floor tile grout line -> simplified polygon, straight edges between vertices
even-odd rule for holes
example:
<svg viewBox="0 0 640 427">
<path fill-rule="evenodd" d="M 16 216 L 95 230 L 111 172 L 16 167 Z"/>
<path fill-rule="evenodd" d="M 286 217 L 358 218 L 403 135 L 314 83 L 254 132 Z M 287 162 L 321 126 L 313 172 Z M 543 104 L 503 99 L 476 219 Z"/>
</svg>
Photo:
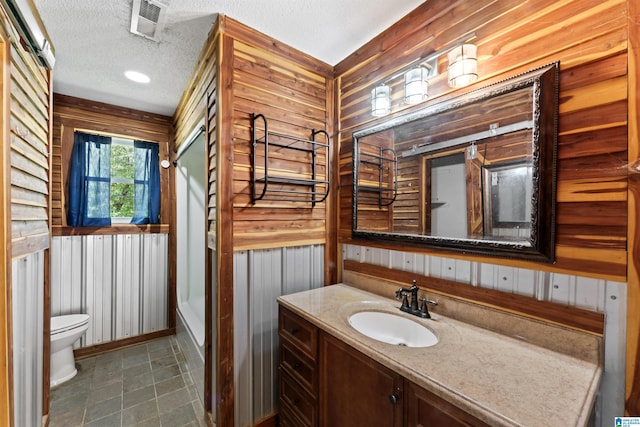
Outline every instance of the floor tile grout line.
<svg viewBox="0 0 640 427">
<path fill-rule="evenodd" d="M 134 350 L 126 357 L 127 349 L 116 350 L 118 356 L 110 356 L 118 360 L 116 371 L 120 377 L 119 395 L 121 402 L 119 411 L 105 416 L 100 419 L 106 418 L 114 415 L 120 413 L 120 425 L 124 427 L 125 423 L 124 421 L 125 403 L 124 397 L 125 393 L 124 373 L 127 357 L 136 357 L 140 358 L 140 354 L 145 354 L 150 371 L 151 381 L 154 387 L 154 400 L 155 408 L 159 423 L 161 424 L 157 385 L 163 381 L 169 381 L 172 377 L 156 382 L 152 362 L 152 358 L 153 348 L 147 343 L 144 348 L 144 353 Z M 188 374 L 191 379 L 192 375 L 188 365 L 183 362 L 182 351 L 176 338 L 171 336 L 165 342 L 165 347 L 160 344 L 155 347 L 157 352 L 168 353 L 164 356 L 160 356 L 156 353 L 158 360 L 172 356 L 178 367 L 180 374 L 176 376 L 181 379 L 180 384 L 176 390 L 168 389 L 167 393 L 186 388 L 190 398 L 194 397 L 189 390 L 189 386 L 184 379 L 185 374 Z M 95 356 L 85 360 L 91 360 L 85 364 L 91 365 L 90 371 L 88 381 L 89 391 L 99 389 L 98 384 L 94 382 L 95 379 L 96 369 L 100 369 L 99 356 Z M 93 422 L 99 421 L 99 419 L 89 421 L 87 417 L 90 407 L 89 394 L 83 403 L 82 411 L 81 426 L 87 425 Z M 158 364 L 158 370 L 168 367 L 162 364 Z M 199 413 L 191 402 L 194 413 Z M 139 365 L 138 363 L 128 367 L 133 367 Z M 109 361 L 105 361 L 105 365 L 109 365 Z"/>
</svg>

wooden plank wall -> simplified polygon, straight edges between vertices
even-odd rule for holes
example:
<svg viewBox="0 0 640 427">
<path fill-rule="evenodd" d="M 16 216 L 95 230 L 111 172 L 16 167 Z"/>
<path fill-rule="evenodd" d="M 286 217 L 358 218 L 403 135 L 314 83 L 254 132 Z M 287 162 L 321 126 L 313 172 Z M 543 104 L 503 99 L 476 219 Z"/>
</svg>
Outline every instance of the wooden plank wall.
<svg viewBox="0 0 640 427">
<path fill-rule="evenodd" d="M 636 415 L 640 413 L 640 317 L 637 309 L 639 294 L 637 208 L 638 181 L 633 173 L 638 157 L 638 99 L 637 72 L 639 67 L 638 6 L 633 0 L 533 0 L 524 2 L 480 0 L 476 2 L 430 0 L 336 66 L 340 155 L 340 179 L 339 242 L 351 243 L 351 133 L 382 120 L 371 118 L 369 92 L 375 84 L 418 57 L 436 51 L 469 32 L 475 32 L 479 55 L 479 83 L 456 93 L 494 82 L 555 61 L 560 61 L 560 104 L 557 175 L 556 262 L 552 264 L 534 263 L 479 256 L 463 256 L 474 261 L 570 274 L 629 283 L 629 315 L 627 330 L 627 412 Z M 454 94 L 446 82 L 446 59 L 440 59 L 440 76 L 430 81 L 430 102 L 437 102 Z M 396 90 L 393 105 L 394 115 L 413 108 L 401 105 L 401 90 Z M 426 249 L 421 252 L 461 258 L 454 254 Z"/>
<path fill-rule="evenodd" d="M 628 414 L 640 415 L 640 308 L 640 229 L 638 225 L 640 221 L 640 210 L 638 205 L 640 201 L 640 173 L 630 173 L 629 188 L 628 221 L 629 225 L 628 238 L 628 286 L 627 357 L 626 409 Z M 629 40 L 628 69 L 628 82 L 630 95 L 628 101 L 628 139 L 630 171 L 637 171 L 638 161 L 640 157 L 640 129 L 638 119 L 640 115 L 640 96 L 638 96 L 640 80 L 640 4 L 634 0 L 628 0 L 627 4 L 629 28 L 628 33 Z"/>
<path fill-rule="evenodd" d="M 339 240 L 344 243 L 351 242 L 351 132 L 379 122 L 370 115 L 370 90 L 378 82 L 417 58 L 438 50 L 466 34 L 475 31 L 478 48 L 480 81 L 472 87 L 454 91 L 447 86 L 446 59 L 440 61 L 440 74 L 430 82 L 430 103 L 560 60 L 560 109 L 558 155 L 557 238 L 555 265 L 516 262 L 526 268 L 561 271 L 626 282 L 627 138 L 627 25 L 625 1 L 568 0 L 502 1 L 481 0 L 474 2 L 436 0 L 427 2 L 336 66 L 339 96 L 338 110 L 340 127 L 340 217 Z M 402 90 L 397 90 L 393 100 L 394 115 L 409 110 L 401 103 Z M 498 258 L 476 257 L 490 263 L 504 263 Z"/>
<path fill-rule="evenodd" d="M 11 150 L 11 226 L 12 256 L 17 257 L 46 249 L 49 245 L 49 220 L 48 216 L 49 202 L 49 164 L 50 76 L 48 71 L 39 65 L 36 59 L 19 45 L 12 43 L 11 47 L 10 86 L 11 98 L 10 102 Z"/>
<path fill-rule="evenodd" d="M 327 203 L 320 203 L 313 207 L 308 203 L 274 202 L 258 201 L 254 206 L 251 202 L 251 131 L 250 114 L 254 113 L 266 115 L 269 130 L 300 138 L 311 139 L 311 130 L 327 130 L 329 121 L 327 105 L 332 98 L 328 96 L 327 85 L 332 75 L 332 69 L 327 65 L 263 35 L 239 23 L 227 18 L 225 28 L 226 34 L 233 38 L 233 145 L 234 151 L 233 190 L 234 250 L 303 245 L 324 243 L 326 239 Z M 299 173 L 308 169 L 307 160 L 301 158 L 299 162 L 281 163 L 281 173 Z"/>
</svg>

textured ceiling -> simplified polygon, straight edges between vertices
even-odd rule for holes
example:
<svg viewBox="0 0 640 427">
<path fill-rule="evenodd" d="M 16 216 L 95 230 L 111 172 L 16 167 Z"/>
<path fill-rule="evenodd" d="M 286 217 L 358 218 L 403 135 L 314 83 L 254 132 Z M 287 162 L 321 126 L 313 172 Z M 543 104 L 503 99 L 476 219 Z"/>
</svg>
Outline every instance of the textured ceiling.
<svg viewBox="0 0 640 427">
<path fill-rule="evenodd" d="M 218 0 L 163 0 L 170 5 L 167 10 L 167 21 L 160 44 L 129 33 L 131 14 L 131 0 L 34 0 L 55 48 L 56 64 L 53 74 L 54 92 L 165 115 L 172 115 L 193 70 L 207 35 L 218 13 L 224 14 L 333 66 L 419 5 L 423 0 Z M 134 83 L 126 79 L 122 73 L 130 69 L 146 73 L 152 81 L 145 85 Z"/>
</svg>

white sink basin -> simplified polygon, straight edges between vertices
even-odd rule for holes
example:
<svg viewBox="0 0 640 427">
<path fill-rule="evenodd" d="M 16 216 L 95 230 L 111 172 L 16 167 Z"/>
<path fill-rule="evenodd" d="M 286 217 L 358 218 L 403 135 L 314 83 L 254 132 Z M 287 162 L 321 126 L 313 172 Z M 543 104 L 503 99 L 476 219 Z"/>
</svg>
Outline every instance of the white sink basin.
<svg viewBox="0 0 640 427">
<path fill-rule="evenodd" d="M 351 315 L 348 319 L 350 325 L 359 332 L 373 339 L 390 344 L 411 347 L 429 347 L 437 344 L 438 338 L 429 329 L 414 321 L 402 316 L 384 312 L 372 311 L 363 311 Z"/>
</svg>

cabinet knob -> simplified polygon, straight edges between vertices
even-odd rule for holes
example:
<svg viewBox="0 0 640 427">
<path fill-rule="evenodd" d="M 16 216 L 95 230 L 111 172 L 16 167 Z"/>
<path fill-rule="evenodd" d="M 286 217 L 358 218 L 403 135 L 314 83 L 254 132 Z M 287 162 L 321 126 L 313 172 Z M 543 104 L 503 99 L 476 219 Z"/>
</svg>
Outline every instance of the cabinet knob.
<svg viewBox="0 0 640 427">
<path fill-rule="evenodd" d="M 299 401 L 299 399 L 293 398 L 295 399 L 290 399 L 290 405 L 294 407 L 298 405 Z"/>
<path fill-rule="evenodd" d="M 292 328 L 291 327 L 290 332 L 292 335 L 296 335 L 299 331 L 299 329 L 297 328 Z"/>
<path fill-rule="evenodd" d="M 397 404 L 399 400 L 399 396 L 395 393 L 394 393 L 390 395 L 389 398 L 392 404 L 395 405 Z"/>
<path fill-rule="evenodd" d="M 293 369 L 297 369 L 300 368 L 301 364 L 300 362 L 297 362 L 293 363 L 292 367 Z"/>
</svg>

